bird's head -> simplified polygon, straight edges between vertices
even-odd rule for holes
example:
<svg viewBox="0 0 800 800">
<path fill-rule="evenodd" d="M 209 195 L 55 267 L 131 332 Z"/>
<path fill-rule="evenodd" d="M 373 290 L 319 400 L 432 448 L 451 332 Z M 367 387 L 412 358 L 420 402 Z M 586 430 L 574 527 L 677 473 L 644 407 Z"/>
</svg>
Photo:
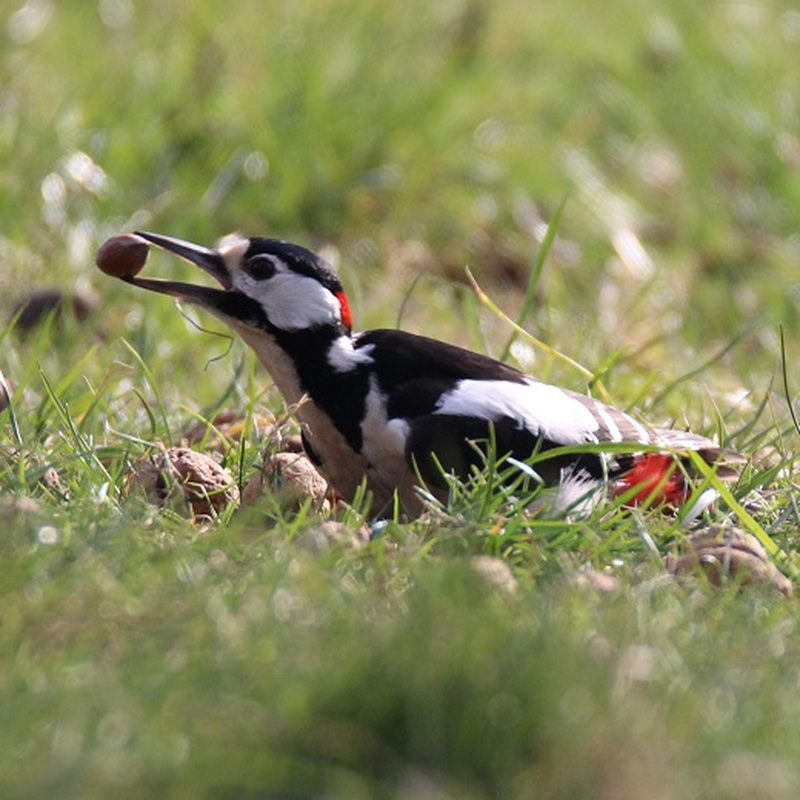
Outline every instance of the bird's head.
<svg viewBox="0 0 800 800">
<path fill-rule="evenodd" d="M 147 232 L 136 232 L 141 238 L 202 268 L 221 284 L 221 289 L 170 280 L 129 277 L 127 281 L 142 288 L 167 294 L 205 308 L 241 332 L 257 329 L 276 335 L 328 329 L 347 335 L 351 332 L 352 322 L 348 302 L 338 275 L 327 262 L 301 246 L 280 240 L 264 238 L 229 238 L 217 249 L 211 249 L 175 238 Z"/>
</svg>

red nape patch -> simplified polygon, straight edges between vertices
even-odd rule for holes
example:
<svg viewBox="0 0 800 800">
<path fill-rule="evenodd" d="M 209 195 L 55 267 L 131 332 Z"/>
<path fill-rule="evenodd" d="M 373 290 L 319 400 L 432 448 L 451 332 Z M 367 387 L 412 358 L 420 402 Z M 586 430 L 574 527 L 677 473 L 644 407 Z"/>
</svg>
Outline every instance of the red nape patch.
<svg viewBox="0 0 800 800">
<path fill-rule="evenodd" d="M 626 505 L 633 506 L 648 502 L 655 506 L 665 504 L 676 507 L 682 504 L 686 498 L 686 485 L 684 477 L 673 455 L 661 453 L 648 453 L 637 457 L 632 469 L 617 481 L 615 496 L 619 497 L 635 489 L 635 494 L 626 501 Z"/>
<path fill-rule="evenodd" d="M 350 331 L 352 330 L 352 316 L 347 297 L 343 291 L 339 291 L 334 294 L 340 303 L 341 311 L 342 324 Z"/>
</svg>

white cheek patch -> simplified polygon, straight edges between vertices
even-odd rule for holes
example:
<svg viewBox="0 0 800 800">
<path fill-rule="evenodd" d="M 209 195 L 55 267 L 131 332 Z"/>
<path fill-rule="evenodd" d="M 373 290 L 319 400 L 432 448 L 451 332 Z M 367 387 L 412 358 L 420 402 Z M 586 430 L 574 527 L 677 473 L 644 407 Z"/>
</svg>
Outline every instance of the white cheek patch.
<svg viewBox="0 0 800 800">
<path fill-rule="evenodd" d="M 341 306 L 335 295 L 313 278 L 290 272 L 278 273 L 268 280 L 256 281 L 244 272 L 238 272 L 234 278 L 234 285 L 261 305 L 269 321 L 278 328 L 288 331 L 302 330 L 322 326 L 341 323 Z"/>
<path fill-rule="evenodd" d="M 543 436 L 550 441 L 565 445 L 598 442 L 599 422 L 584 404 L 553 386 L 532 381 L 528 383 L 515 383 L 504 381 L 485 381 L 468 379 L 460 382 L 457 387 L 443 396 L 435 413 L 481 417 L 495 420 L 509 416 L 534 434 Z"/>
</svg>

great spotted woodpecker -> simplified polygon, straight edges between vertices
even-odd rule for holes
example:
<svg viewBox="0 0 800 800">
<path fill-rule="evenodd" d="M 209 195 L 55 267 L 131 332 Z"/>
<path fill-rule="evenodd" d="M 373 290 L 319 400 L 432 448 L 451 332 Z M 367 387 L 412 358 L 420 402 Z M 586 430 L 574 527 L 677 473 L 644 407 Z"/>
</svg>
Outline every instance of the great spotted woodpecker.
<svg viewBox="0 0 800 800">
<path fill-rule="evenodd" d="M 141 232 L 136 235 L 201 267 L 221 284 L 221 289 L 167 280 L 122 275 L 128 283 L 202 306 L 229 325 L 255 352 L 289 405 L 295 406 L 308 455 L 344 500 L 353 499 L 363 482 L 372 494 L 374 513 L 390 507 L 395 496 L 411 516 L 423 508 L 417 488 L 422 481 L 434 494 L 447 488 L 443 472 L 465 477 L 481 460 L 480 443 L 492 442 L 497 455 L 513 457 L 518 463 L 561 447 L 595 445 L 598 450 L 583 449 L 536 462 L 532 468 L 544 483 L 556 486 L 561 508 L 603 490 L 632 504 L 644 502 L 679 506 L 689 495 L 690 451 L 695 451 L 723 477 L 735 476 L 736 470 L 722 464 L 724 452 L 710 439 L 692 433 L 648 427 L 627 414 L 593 398 L 540 382 L 504 363 L 457 346 L 399 330 L 377 330 L 353 334 L 350 308 L 338 275 L 323 259 L 297 244 L 266 238 L 232 238 L 215 250 L 154 233 Z M 642 446 L 641 451 L 603 453 L 603 443 L 629 443 Z"/>
</svg>

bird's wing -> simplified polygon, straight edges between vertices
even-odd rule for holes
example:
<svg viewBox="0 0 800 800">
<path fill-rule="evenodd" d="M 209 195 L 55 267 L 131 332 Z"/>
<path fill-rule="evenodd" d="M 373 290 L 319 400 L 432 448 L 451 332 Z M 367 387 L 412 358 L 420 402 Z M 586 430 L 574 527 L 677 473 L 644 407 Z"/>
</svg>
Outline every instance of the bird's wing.
<svg viewBox="0 0 800 800">
<path fill-rule="evenodd" d="M 452 345 L 401 331 L 379 330 L 359 335 L 355 347 L 369 349 L 379 390 L 385 398 L 389 418 L 415 419 L 429 414 L 458 417 L 475 417 L 496 422 L 504 418 L 515 422 L 517 427 L 557 445 L 608 442 L 660 443 L 659 434 L 627 414 L 590 397 L 536 381 L 512 367 L 489 357 Z"/>
<path fill-rule="evenodd" d="M 409 385 L 397 390 L 389 405 L 407 427 L 406 454 L 419 468 L 421 464 L 427 468 L 423 474 L 430 480 L 430 470 L 442 468 L 464 477 L 473 464 L 479 464 L 481 457 L 474 444 L 480 442 L 484 451 L 491 441 L 497 456 L 510 455 L 524 461 L 536 452 L 544 453 L 554 448 L 615 442 L 654 443 L 655 434 L 626 414 L 587 397 L 528 379 L 524 383 L 470 378 L 456 381 L 438 393 L 434 407 L 423 414 L 418 414 L 422 392 Z M 537 464 L 537 469 L 545 483 L 555 483 L 560 479 L 562 470 L 569 467 L 600 479 L 615 463 L 614 458 L 597 453 L 582 452 L 547 458 Z M 432 453 L 440 465 L 432 463 Z"/>
<path fill-rule="evenodd" d="M 370 344 L 377 383 L 376 391 L 385 405 L 387 417 L 398 445 L 402 444 L 408 460 L 428 478 L 441 474 L 440 467 L 463 476 L 480 458 L 473 443 L 492 440 L 498 455 L 510 454 L 523 461 L 533 453 L 563 446 L 608 443 L 630 443 L 676 450 L 696 450 L 710 463 L 717 462 L 722 451 L 709 438 L 686 432 L 650 428 L 628 414 L 591 397 L 539 382 L 508 366 L 488 357 L 444 343 L 399 331 L 374 331 L 357 340 L 357 348 Z M 583 454 L 554 459 L 545 482 L 555 482 L 565 466 L 577 467 L 596 477 L 631 467 L 629 458 L 607 459 L 599 455 Z"/>
</svg>

